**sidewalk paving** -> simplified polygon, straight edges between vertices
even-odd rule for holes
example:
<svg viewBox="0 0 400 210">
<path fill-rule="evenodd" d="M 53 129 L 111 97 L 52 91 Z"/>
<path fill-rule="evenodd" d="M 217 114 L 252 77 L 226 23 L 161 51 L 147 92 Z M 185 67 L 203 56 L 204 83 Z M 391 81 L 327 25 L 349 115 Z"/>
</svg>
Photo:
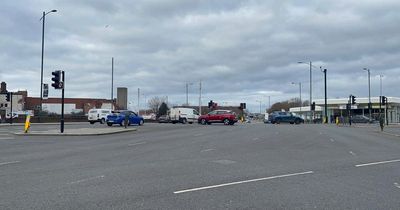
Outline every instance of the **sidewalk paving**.
<svg viewBox="0 0 400 210">
<path fill-rule="evenodd" d="M 136 128 L 119 128 L 111 127 L 109 128 L 86 128 L 70 129 L 66 129 L 65 128 L 64 133 L 60 133 L 59 129 L 55 130 L 55 129 L 43 131 L 29 131 L 28 133 L 20 132 L 14 133 L 15 135 L 24 136 L 87 136 L 100 135 L 104 135 L 120 133 L 136 131 L 138 129 Z"/>
<path fill-rule="evenodd" d="M 0 127 L 15 126 L 23 126 L 26 124 L 24 123 L 14 123 L 12 124 L 8 123 L 0 123 Z M 32 125 L 58 125 L 61 123 L 59 122 L 56 122 L 52 123 L 29 123 Z M 84 124 L 88 124 L 88 122 L 66 122 L 63 124 L 68 125 L 75 125 Z"/>
</svg>

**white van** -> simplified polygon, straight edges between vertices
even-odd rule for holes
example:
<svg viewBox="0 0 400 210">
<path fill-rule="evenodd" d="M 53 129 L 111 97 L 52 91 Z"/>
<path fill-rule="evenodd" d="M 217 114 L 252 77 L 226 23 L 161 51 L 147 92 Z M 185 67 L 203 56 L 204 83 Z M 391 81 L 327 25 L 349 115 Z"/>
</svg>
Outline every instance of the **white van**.
<svg viewBox="0 0 400 210">
<path fill-rule="evenodd" d="M 174 124 L 178 122 L 184 124 L 188 123 L 192 124 L 193 122 L 197 122 L 198 118 L 199 118 L 199 114 L 197 110 L 190 108 L 171 108 L 169 112 L 170 121 Z"/>
<path fill-rule="evenodd" d="M 112 113 L 111 110 L 112 109 L 90 109 L 88 113 L 88 121 L 90 124 L 94 124 L 96 122 L 101 122 L 99 123 L 104 124 L 106 122 L 107 118 L 108 115 Z"/>
</svg>

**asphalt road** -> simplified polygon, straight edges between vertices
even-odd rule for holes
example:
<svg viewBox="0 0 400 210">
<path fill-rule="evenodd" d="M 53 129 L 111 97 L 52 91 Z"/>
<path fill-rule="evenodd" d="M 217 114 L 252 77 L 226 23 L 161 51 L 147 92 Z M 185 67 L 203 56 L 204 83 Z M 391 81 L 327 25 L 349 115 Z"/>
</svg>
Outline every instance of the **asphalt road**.
<svg viewBox="0 0 400 210">
<path fill-rule="evenodd" d="M 379 133 L 372 127 L 359 128 L 339 127 L 331 125 L 267 125 L 258 123 L 229 126 L 219 125 L 202 126 L 198 125 L 146 124 L 136 132 L 106 136 L 82 137 L 23 137 L 12 136 L 9 132 L 17 127 L 0 127 L 0 209 L 398 209 L 400 205 L 400 138 Z M 48 129 L 38 125 L 37 129 Z"/>
</svg>

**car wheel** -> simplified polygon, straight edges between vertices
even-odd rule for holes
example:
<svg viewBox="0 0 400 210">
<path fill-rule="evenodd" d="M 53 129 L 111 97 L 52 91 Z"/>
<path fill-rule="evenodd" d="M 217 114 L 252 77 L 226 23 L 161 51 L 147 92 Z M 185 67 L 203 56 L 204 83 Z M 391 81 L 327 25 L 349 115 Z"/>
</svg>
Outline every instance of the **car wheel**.
<svg viewBox="0 0 400 210">
<path fill-rule="evenodd" d="M 139 125 L 140 126 L 142 126 L 144 124 L 144 120 L 140 120 Z"/>
<path fill-rule="evenodd" d="M 201 119 L 201 123 L 202 125 L 206 125 L 207 123 L 208 122 L 204 119 Z"/>
<path fill-rule="evenodd" d="M 181 119 L 182 124 L 186 124 L 187 123 L 187 119 L 186 118 L 182 118 L 184 119 Z"/>
<path fill-rule="evenodd" d="M 112 123 L 107 123 L 107 125 L 111 127 L 112 125 Z"/>
<path fill-rule="evenodd" d="M 223 123 L 225 124 L 223 125 L 229 125 L 230 124 L 230 120 L 228 119 L 224 119 Z"/>
<path fill-rule="evenodd" d="M 100 121 L 101 124 L 104 124 L 106 122 L 104 118 L 103 117 Z"/>
<path fill-rule="evenodd" d="M 300 120 L 295 120 L 295 124 L 300 124 Z"/>
</svg>

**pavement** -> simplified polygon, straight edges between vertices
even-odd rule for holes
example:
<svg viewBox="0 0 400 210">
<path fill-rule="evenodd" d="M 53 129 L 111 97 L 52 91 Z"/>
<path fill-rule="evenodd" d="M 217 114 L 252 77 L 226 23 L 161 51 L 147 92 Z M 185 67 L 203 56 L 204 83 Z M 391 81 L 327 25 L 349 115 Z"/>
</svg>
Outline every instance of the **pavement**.
<svg viewBox="0 0 400 210">
<path fill-rule="evenodd" d="M 114 128 L 110 127 L 112 128 L 86 128 L 66 129 L 62 134 L 60 130 L 60 129 L 45 130 L 39 131 L 31 131 L 27 133 L 23 132 L 18 132 L 14 133 L 15 135 L 30 136 L 83 136 L 102 135 L 106 135 L 120 133 L 136 131 L 138 129 L 132 127 L 126 128 Z"/>
<path fill-rule="evenodd" d="M 338 127 L 334 125 L 275 125 L 256 123 L 230 125 L 217 125 L 146 124 L 137 128 L 136 132 L 99 136 L 13 136 L 1 127 L 0 132 L 0 209 L 397 209 L 400 205 L 400 138 L 376 132 L 374 128 Z M 93 128 L 103 128 L 100 124 Z"/>
</svg>

